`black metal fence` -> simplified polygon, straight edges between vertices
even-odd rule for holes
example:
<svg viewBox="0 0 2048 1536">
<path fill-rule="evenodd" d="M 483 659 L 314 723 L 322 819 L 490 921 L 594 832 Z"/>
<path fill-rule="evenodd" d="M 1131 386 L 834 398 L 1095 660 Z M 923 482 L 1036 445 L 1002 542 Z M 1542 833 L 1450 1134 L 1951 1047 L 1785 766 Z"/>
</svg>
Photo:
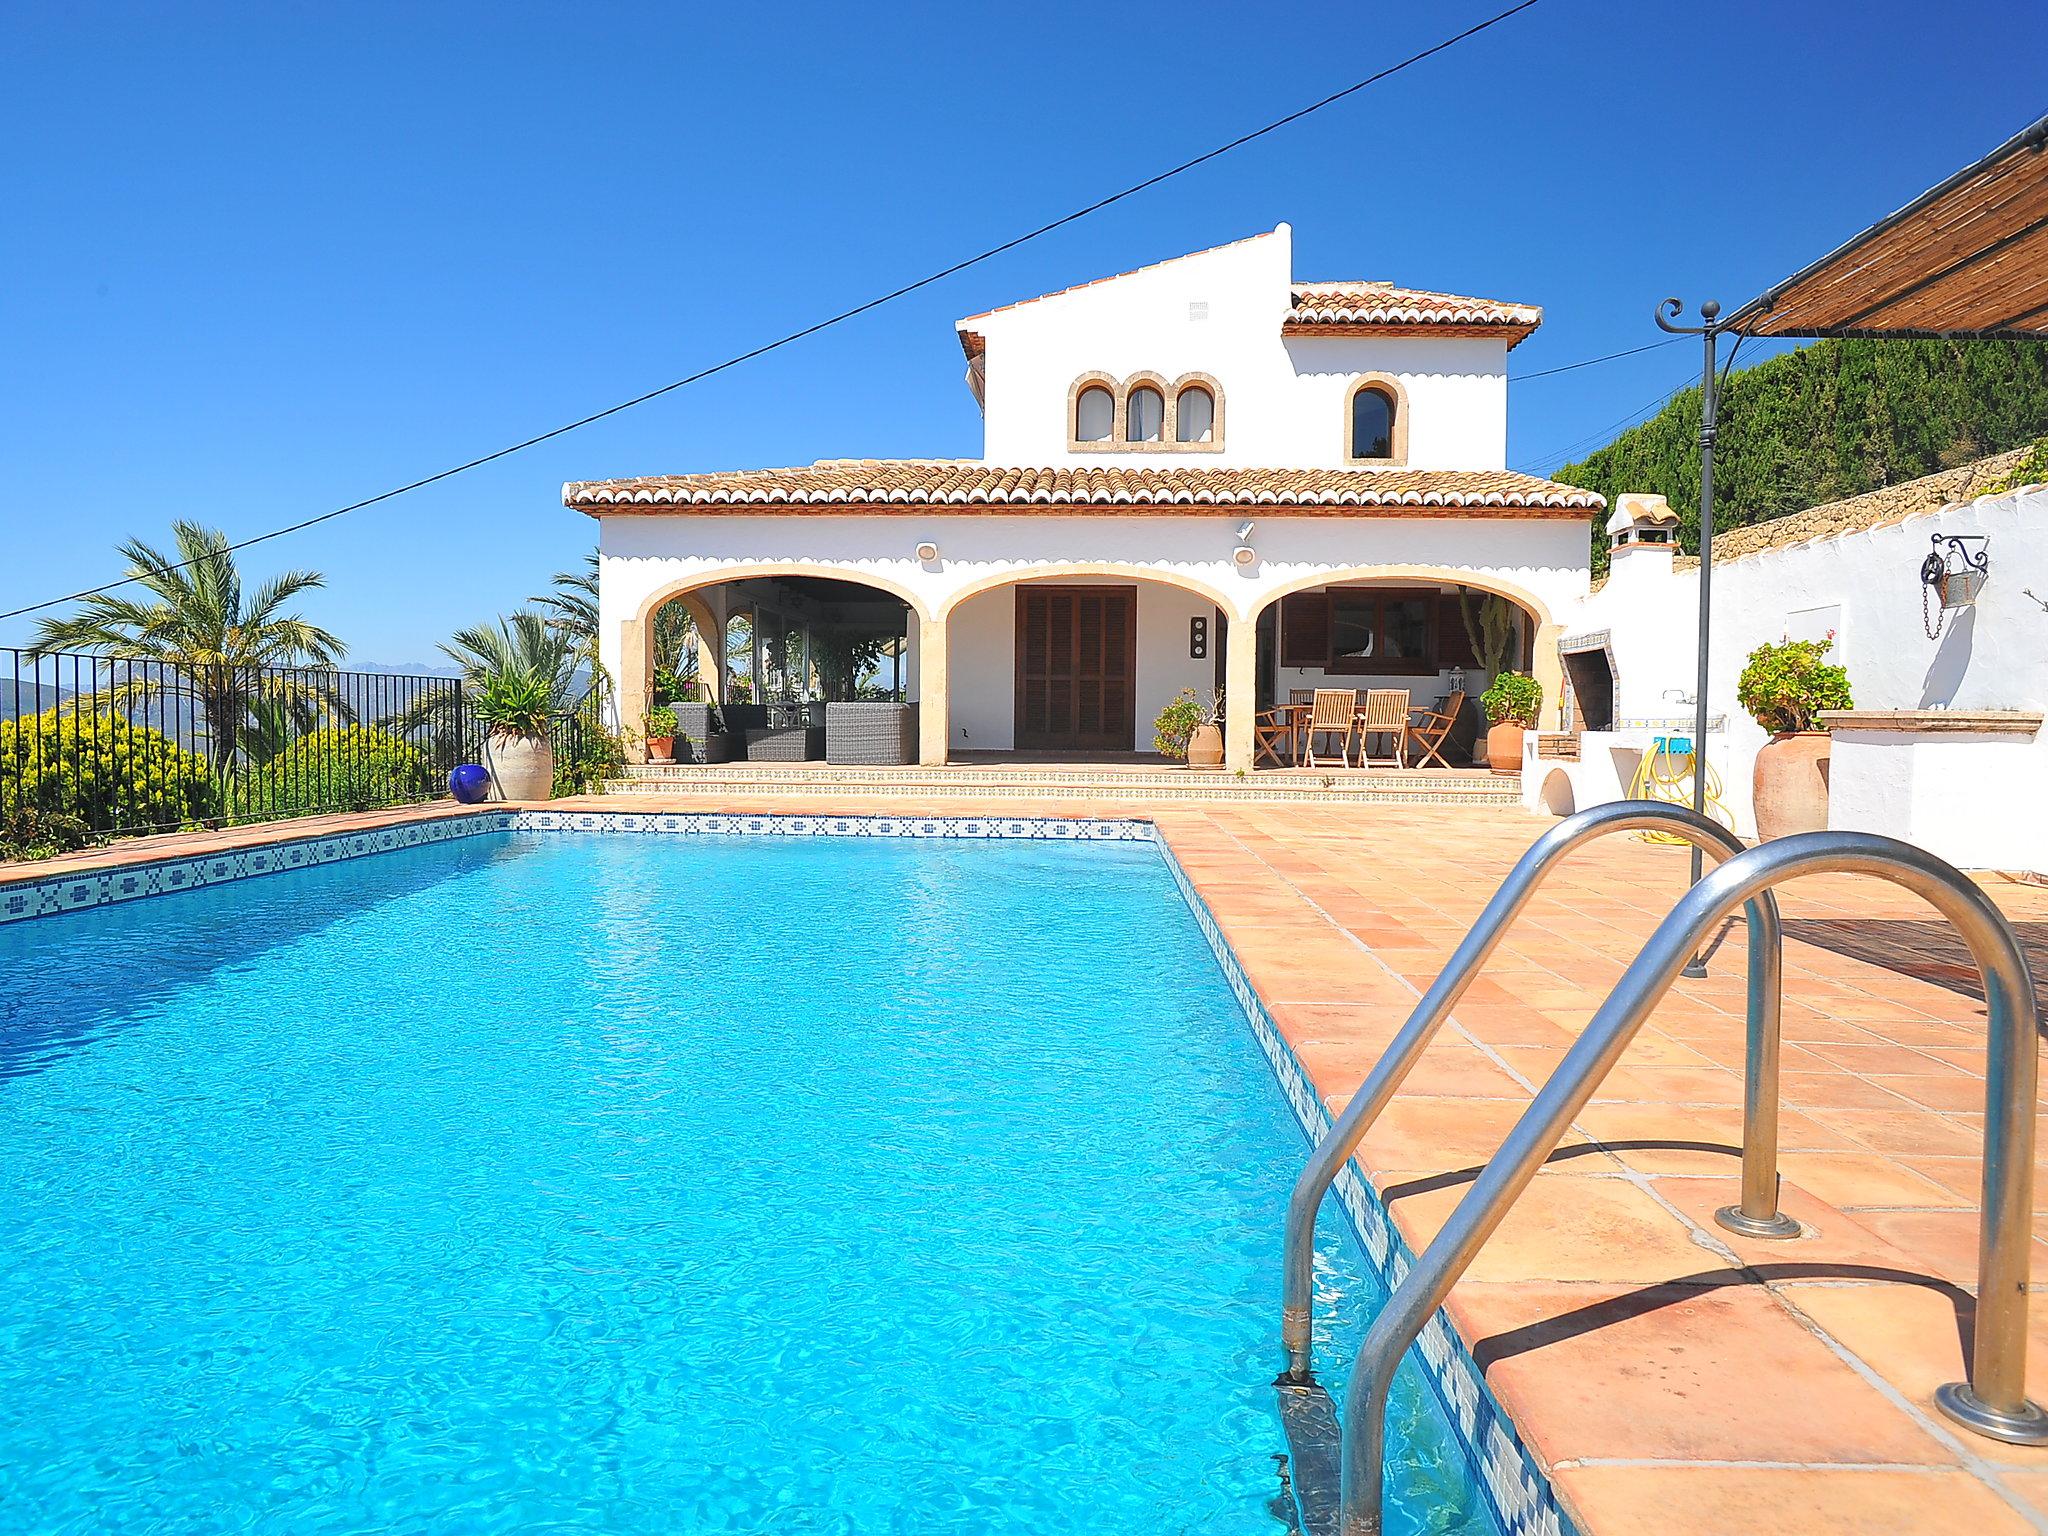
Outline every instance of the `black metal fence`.
<svg viewBox="0 0 2048 1536">
<path fill-rule="evenodd" d="M 0 818 L 22 809 L 77 818 L 94 835 L 111 836 L 387 806 L 429 799 L 447 793 L 448 771 L 459 762 L 476 761 L 481 745 L 459 678 L 286 667 L 257 667 L 118 660 L 83 654 L 0 650 Z"/>
</svg>

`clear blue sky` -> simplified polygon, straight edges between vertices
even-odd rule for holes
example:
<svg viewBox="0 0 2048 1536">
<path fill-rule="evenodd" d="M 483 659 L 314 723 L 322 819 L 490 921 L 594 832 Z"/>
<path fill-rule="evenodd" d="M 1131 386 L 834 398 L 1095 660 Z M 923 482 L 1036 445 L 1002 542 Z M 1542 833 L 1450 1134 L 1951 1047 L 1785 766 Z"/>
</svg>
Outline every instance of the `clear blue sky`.
<svg viewBox="0 0 2048 1536">
<path fill-rule="evenodd" d="M 1502 7 L 1496 4 L 1279 6 L 471 4 L 15 4 L 0 15 L 0 207 L 0 610 L 112 577 L 114 542 L 193 516 L 243 536 L 380 491 L 634 394 L 981 249 L 1337 88 Z M 821 456 L 974 455 L 981 437 L 951 322 L 977 310 L 1292 221 L 1300 277 L 1366 277 L 1542 303 L 1547 323 L 1511 360 L 1524 373 L 1658 339 L 1650 311 L 1663 294 L 1743 300 L 2016 131 L 2043 109 L 2012 61 L 2048 57 L 2048 8 L 2018 0 L 1822 5 L 1810 0 L 1547 0 L 1502 27 L 1248 149 L 824 336 L 486 469 L 247 553 L 250 571 L 309 564 L 331 583 L 306 605 L 369 662 L 426 660 L 447 631 L 511 607 L 593 546 L 593 525 L 558 505 L 562 479 L 808 462 Z M 1543 472 L 1641 414 L 1694 372 L 1697 350 L 1686 344 L 1513 389 L 1510 463 Z"/>
</svg>

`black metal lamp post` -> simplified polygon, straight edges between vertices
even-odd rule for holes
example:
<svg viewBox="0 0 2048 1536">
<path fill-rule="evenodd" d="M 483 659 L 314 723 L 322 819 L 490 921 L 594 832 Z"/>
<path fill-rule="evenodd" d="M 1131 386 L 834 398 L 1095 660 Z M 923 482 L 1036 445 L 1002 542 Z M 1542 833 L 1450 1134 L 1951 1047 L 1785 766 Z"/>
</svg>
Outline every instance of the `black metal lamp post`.
<svg viewBox="0 0 2048 1536">
<path fill-rule="evenodd" d="M 1695 706 L 1693 810 L 1704 814 L 1706 805 L 1709 656 L 1711 621 L 1712 540 L 1714 524 L 1713 491 L 1713 463 L 1718 401 L 1717 355 L 1720 305 L 1711 299 L 1698 306 L 1703 325 L 1689 326 L 1674 323 L 1683 311 L 1682 301 L 1672 296 L 1659 305 L 1654 317 L 1661 330 L 1677 335 L 1700 335 L 1703 343 L 1702 418 L 1699 438 L 1701 455 L 1697 666 Z M 1691 851 L 1690 881 L 1697 885 L 1702 873 L 1702 851 L 1696 844 Z M 1704 962 L 1697 958 L 1685 970 L 1689 976 L 1705 976 Z"/>
</svg>

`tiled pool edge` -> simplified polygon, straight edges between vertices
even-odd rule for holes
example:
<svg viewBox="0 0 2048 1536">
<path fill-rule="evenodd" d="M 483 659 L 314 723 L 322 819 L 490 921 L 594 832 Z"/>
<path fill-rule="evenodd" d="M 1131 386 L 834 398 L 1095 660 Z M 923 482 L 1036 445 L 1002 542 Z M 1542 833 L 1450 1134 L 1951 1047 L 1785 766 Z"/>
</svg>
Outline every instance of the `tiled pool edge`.
<svg viewBox="0 0 2048 1536">
<path fill-rule="evenodd" d="M 1481 1488 L 1505 1536 L 1575 1536 L 1580 1527 L 1563 1511 L 1552 1486 L 1490 1390 L 1470 1350 L 1440 1309 L 1421 1333 L 1416 1347 L 1420 1360 L 1454 1430 L 1468 1450 Z M 1313 1144 L 1328 1132 L 1331 1120 L 1294 1052 L 1275 1025 L 1207 905 L 1164 837 L 1155 839 L 1164 862 L 1204 936 L 1298 1120 Z M 1389 1292 L 1406 1276 L 1414 1253 L 1392 1222 L 1377 1193 L 1348 1161 L 1337 1178 L 1335 1189 L 1363 1251 Z M 1275 1214 L 1275 1243 L 1280 1238 L 1280 1212 Z M 1278 1295 L 1272 1299 L 1277 1320 Z"/>
<path fill-rule="evenodd" d="M 229 849 L 123 862 L 102 868 L 74 868 L 0 882 L 0 925 L 463 838 L 505 831 L 586 831 L 647 835 L 835 836 L 1029 839 L 1055 841 L 1155 841 L 1156 833 L 1149 820 L 1047 816 L 902 815 L 539 810 L 451 811 L 360 830 L 300 834 Z"/>
<path fill-rule="evenodd" d="M 1237 999 L 1297 1119 L 1312 1141 L 1328 1131 L 1328 1117 L 1291 1048 L 1273 1024 L 1214 917 L 1165 839 L 1149 820 L 1032 816 L 918 815 L 509 810 L 479 813 L 454 811 L 371 828 L 284 837 L 231 850 L 178 855 L 0 883 L 0 924 L 184 891 L 383 853 L 503 831 L 566 831 L 642 835 L 703 835 L 988 838 L 1079 842 L 1136 841 L 1154 843 Z M 1566 1536 L 1578 1529 L 1558 1505 L 1554 1491 L 1488 1388 L 1469 1350 L 1439 1311 L 1418 1340 L 1418 1353 L 1453 1428 L 1466 1445 L 1480 1486 L 1506 1536 Z M 1363 1250 L 1389 1291 L 1405 1276 L 1413 1256 L 1376 1195 L 1348 1163 L 1335 1186 Z"/>
</svg>

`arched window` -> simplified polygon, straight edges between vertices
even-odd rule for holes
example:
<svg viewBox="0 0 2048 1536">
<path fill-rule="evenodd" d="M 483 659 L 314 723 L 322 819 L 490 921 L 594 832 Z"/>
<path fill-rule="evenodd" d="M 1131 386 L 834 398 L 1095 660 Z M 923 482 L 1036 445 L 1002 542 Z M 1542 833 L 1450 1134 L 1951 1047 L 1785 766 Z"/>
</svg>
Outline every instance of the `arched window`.
<svg viewBox="0 0 2048 1536">
<path fill-rule="evenodd" d="M 1133 443 L 1156 443 L 1162 441 L 1164 425 L 1164 398 L 1160 390 L 1149 386 L 1142 386 L 1131 391 L 1126 406 L 1126 441 Z"/>
<path fill-rule="evenodd" d="M 1381 387 L 1371 385 L 1357 389 L 1352 398 L 1350 448 L 1350 457 L 1355 460 L 1386 460 L 1395 458 L 1397 404 L 1393 395 Z"/>
<path fill-rule="evenodd" d="M 1114 399 L 1110 389 L 1097 385 L 1092 385 L 1080 391 L 1076 399 L 1074 437 L 1077 442 L 1095 443 L 1108 441 L 1112 437 L 1114 416 Z"/>
<path fill-rule="evenodd" d="M 1214 441 L 1215 413 L 1215 398 L 1206 387 L 1188 386 L 1178 392 L 1175 404 L 1176 441 L 1189 444 L 1206 444 Z"/>
</svg>

